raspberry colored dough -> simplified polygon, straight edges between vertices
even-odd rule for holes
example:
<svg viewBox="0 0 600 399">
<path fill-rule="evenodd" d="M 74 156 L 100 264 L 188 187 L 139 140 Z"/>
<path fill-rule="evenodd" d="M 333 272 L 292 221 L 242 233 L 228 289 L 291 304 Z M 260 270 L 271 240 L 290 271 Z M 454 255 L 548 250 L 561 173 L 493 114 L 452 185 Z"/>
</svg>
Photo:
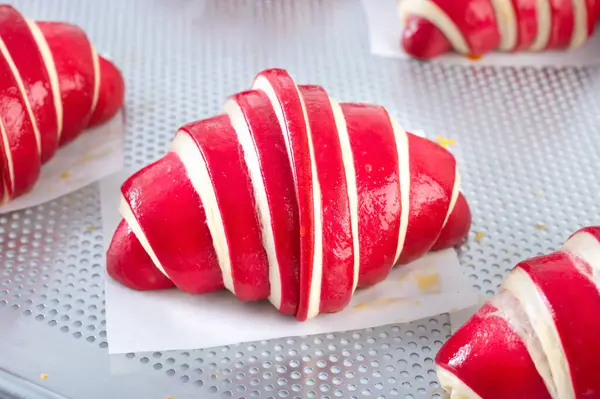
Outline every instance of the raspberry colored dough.
<svg viewBox="0 0 600 399">
<path fill-rule="evenodd" d="M 10 5 L 0 5 L 0 162 L 2 183 L 0 187 L 3 203 L 29 191 L 37 181 L 43 164 L 53 157 L 59 146 L 74 139 L 87 127 L 102 123 L 113 117 L 122 106 L 124 94 L 124 83 L 120 73 L 112 63 L 99 56 L 83 31 L 75 26 L 59 22 L 36 22 L 28 19 Z"/>
<path fill-rule="evenodd" d="M 382 107 L 365 104 L 340 103 L 330 98 L 322 87 L 311 85 L 298 86 L 285 70 L 273 69 L 258 73 L 251 90 L 235 94 L 228 99 L 221 115 L 186 125 L 180 129 L 168 154 L 153 164 L 137 172 L 124 183 L 120 212 L 124 219 L 115 233 L 106 258 L 109 276 L 132 289 L 149 290 L 177 287 L 186 292 L 199 294 L 224 287 L 242 301 L 269 300 L 279 312 L 303 321 L 323 313 L 338 312 L 346 307 L 357 287 L 375 284 L 386 278 L 394 265 L 411 261 L 433 249 L 437 250 L 459 245 L 468 233 L 471 217 L 467 202 L 460 192 L 460 182 L 454 158 L 448 151 L 435 143 L 408 133 Z"/>
<path fill-rule="evenodd" d="M 407 54 L 415 58 L 430 59 L 451 51 L 472 57 L 478 57 L 493 51 L 513 52 L 520 51 L 568 50 L 579 47 L 592 35 L 600 13 L 600 1 L 596 0 L 403 0 L 398 2 L 399 19 L 404 29 L 399 43 Z"/>
<path fill-rule="evenodd" d="M 597 377 L 597 357 L 600 352 L 600 323 L 597 317 L 590 316 L 600 312 L 600 227 L 587 227 L 573 234 L 559 251 L 519 263 L 504 281 L 499 294 L 494 297 L 443 346 L 436 358 L 440 382 L 451 394 L 466 398 L 498 399 L 508 397 L 520 399 L 530 398 L 579 399 L 600 397 L 600 381 Z"/>
</svg>

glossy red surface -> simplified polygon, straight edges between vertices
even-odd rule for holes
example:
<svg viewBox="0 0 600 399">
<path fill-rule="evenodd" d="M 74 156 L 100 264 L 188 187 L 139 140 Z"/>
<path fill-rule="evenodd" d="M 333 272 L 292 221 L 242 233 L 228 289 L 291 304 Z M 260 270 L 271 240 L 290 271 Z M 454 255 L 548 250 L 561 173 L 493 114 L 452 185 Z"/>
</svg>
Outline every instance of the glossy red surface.
<svg viewBox="0 0 600 399">
<path fill-rule="evenodd" d="M 0 5 L 0 36 L 9 52 L 22 80 L 41 138 L 41 153 L 42 163 L 46 162 L 56 151 L 58 146 L 58 125 L 57 116 L 51 84 L 44 60 L 31 30 L 23 16 L 10 5 Z"/>
<path fill-rule="evenodd" d="M 299 217 L 292 172 L 283 135 L 273 109 L 267 95 L 259 91 L 246 91 L 235 95 L 231 97 L 240 107 L 247 123 L 260 164 L 260 172 L 266 193 L 274 240 L 276 256 L 279 268 L 281 287 L 281 300 L 280 312 L 284 314 L 295 315 L 298 307 L 299 295 L 299 249 L 300 230 L 298 221 Z"/>
<path fill-rule="evenodd" d="M 431 0 L 444 11 L 462 33 L 472 55 L 481 55 L 490 52 L 497 48 L 500 43 L 500 34 L 497 27 L 497 23 L 494 9 L 490 0 Z"/>
<path fill-rule="evenodd" d="M 600 0 L 587 0 L 585 1 L 588 13 L 587 18 L 588 36 L 591 36 L 594 32 L 595 27 L 597 22 L 600 17 Z"/>
<path fill-rule="evenodd" d="M 264 299 L 268 297 L 270 292 L 267 256 L 262 244 L 262 239 L 252 186 L 241 146 L 227 116 L 223 115 L 186 125 L 181 130 L 187 132 L 196 143 L 206 164 L 215 193 L 222 220 L 228 247 L 235 293 L 238 298 L 245 301 Z"/>
<path fill-rule="evenodd" d="M 496 314 L 497 308 L 488 303 L 481 308 L 478 312 L 449 339 L 436 356 L 436 365 L 450 372 L 484 399 L 550 399 L 550 396 L 533 362 L 523 341 L 506 320 Z"/>
<path fill-rule="evenodd" d="M 537 0 L 512 0 L 512 5 L 515 13 L 517 28 L 517 43 L 514 50 L 516 51 L 521 50 L 527 50 L 533 43 L 536 37 L 538 24 L 537 11 Z"/>
<path fill-rule="evenodd" d="M 551 32 L 547 47 L 549 49 L 559 49 L 567 47 L 570 42 L 574 27 L 574 12 L 572 0 L 548 0 L 551 7 Z"/>
<path fill-rule="evenodd" d="M 3 121 L 6 138 L 0 141 L 0 146 L 2 150 L 2 175 L 7 188 L 7 198 L 11 199 L 26 192 L 33 187 L 40 173 L 41 162 L 39 154 L 35 135 L 31 119 L 27 111 L 25 102 L 14 76 L 4 56 L 0 54 L 0 117 Z M 11 164 L 14 171 L 14 179 L 11 179 L 9 170 Z"/>
<path fill-rule="evenodd" d="M 462 33 L 469 46 L 471 55 L 481 55 L 496 50 L 500 42 L 500 34 L 496 26 L 495 14 L 490 0 L 432 0 L 443 10 L 457 26 Z M 441 32 L 425 18 L 410 15 L 405 26 L 401 42 L 403 47 L 407 53 L 414 57 L 427 59 L 435 57 L 452 50 L 451 45 Z M 574 30 L 574 10 L 572 0 L 548 0 L 551 10 L 551 32 L 546 49 L 566 49 L 570 43 Z M 536 38 L 538 27 L 537 0 L 511 0 L 512 5 L 515 13 L 517 26 L 517 41 L 514 51 L 527 51 Z M 587 16 L 586 20 L 588 36 L 592 34 L 600 13 L 600 2 L 596 0 L 586 0 Z"/>
<path fill-rule="evenodd" d="M 186 170 L 176 154 L 170 152 L 159 160 L 147 166 L 129 178 L 122 186 L 122 193 L 143 231 L 149 243 L 168 276 L 179 289 L 185 292 L 197 294 L 223 289 L 221 273 L 212 244 L 212 240 L 206 224 L 206 215 L 199 197 L 186 174 Z M 130 267 L 137 267 L 132 263 Z"/>
<path fill-rule="evenodd" d="M 107 252 L 107 271 L 111 278 L 128 287 L 138 290 L 156 290 L 172 288 L 175 285 L 157 269 L 148 255 L 126 222 L 123 219 L 118 226 L 114 234 L 110 245 Z"/>
<path fill-rule="evenodd" d="M 591 398 L 600 397 L 600 381 L 597 370 L 597 357 L 600 352 L 600 341 L 598 337 L 600 330 L 600 318 L 590 316 L 600 314 L 600 292 L 591 279 L 581 273 L 571 258 L 565 252 L 557 252 L 549 255 L 537 257 L 520 263 L 517 267 L 525 271 L 534 282 L 542 294 L 560 337 L 570 371 L 576 398 Z"/>
<path fill-rule="evenodd" d="M 520 262 L 515 269 L 525 274 L 515 275 L 505 288 L 516 287 L 519 281 L 531 280 L 535 286 L 553 326 L 558 335 L 559 342 L 545 341 L 545 350 L 550 345 L 554 350 L 558 344 L 565 355 L 544 353 L 553 370 L 564 369 L 569 373 L 574 390 L 574 398 L 600 398 L 600 381 L 597 377 L 596 358 L 600 350 L 600 342 L 597 338 L 600 328 L 600 319 L 592 316 L 600 312 L 600 291 L 594 281 L 592 265 L 576 255 L 578 251 L 588 258 L 594 255 L 600 242 L 600 227 L 594 226 L 581 229 L 571 237 L 587 233 L 597 241 L 577 241 L 569 246 L 570 252 L 561 251 Z M 514 328 L 522 330 L 524 321 L 517 317 L 510 321 L 515 325 L 509 325 L 489 302 L 468 322 L 451 337 L 438 353 L 436 364 L 452 373 L 484 399 L 507 398 L 550 398 L 534 365 L 530 355 L 523 345 L 522 337 L 515 334 Z M 528 308 L 521 303 L 531 299 L 523 294 L 515 294 L 520 296 L 520 302 L 509 303 L 502 301 L 503 306 L 518 306 L 522 311 Z M 532 341 L 534 332 L 530 331 L 527 336 Z M 522 317 L 531 317 L 532 313 L 523 313 Z M 553 375 L 555 385 L 556 379 L 559 375 Z M 551 340 L 554 335 L 548 334 Z"/>
<path fill-rule="evenodd" d="M 401 45 L 406 53 L 416 58 L 425 59 L 429 59 L 437 57 L 445 53 L 452 51 L 452 46 L 444 34 L 433 24 L 427 20 L 419 16 L 410 15 L 407 19 L 406 24 L 403 30 L 401 41 Z"/>
<path fill-rule="evenodd" d="M 231 99 L 239 105 L 244 119 L 232 126 L 228 117 L 223 115 L 184 126 L 181 131 L 190 136 L 200 151 L 198 166 L 206 165 L 210 181 L 201 182 L 214 190 L 228 250 L 235 295 L 242 300 L 266 299 L 270 295 L 269 268 L 263 243 L 254 190 L 238 134 L 248 126 L 252 146 L 258 155 L 258 173 L 265 188 L 282 284 L 282 313 L 293 314 L 302 321 L 308 317 L 313 266 L 321 268 L 322 284 L 319 293 L 319 312 L 339 311 L 349 303 L 354 283 L 354 247 L 348 185 L 339 134 L 328 94 L 319 86 L 301 86 L 297 89 L 292 79 L 283 70 L 268 70 L 258 75 L 268 79 L 277 97 L 272 104 L 264 92 L 248 91 L 234 95 Z M 362 285 L 374 284 L 387 276 L 397 248 L 401 208 L 396 140 L 387 112 L 382 107 L 360 104 L 344 104 L 342 110 L 346 120 L 356 175 L 359 222 L 359 244 L 364 251 L 360 260 L 363 271 L 359 276 Z M 466 236 L 470 222 L 470 211 L 461 195 L 442 232 L 454 184 L 455 161 L 451 154 L 435 143 L 408 134 L 411 182 L 407 240 L 404 257 L 414 259 L 433 247 L 439 249 L 457 244 Z M 138 172 L 139 176 L 133 176 L 124 191 L 144 189 L 149 191 L 134 193 L 136 217 L 168 275 L 181 286 L 166 263 L 176 258 L 184 266 L 194 254 L 192 249 L 204 250 L 214 242 L 204 221 L 193 221 L 188 228 L 181 214 L 189 215 L 193 207 L 203 208 L 200 202 L 181 205 L 180 195 L 190 188 L 180 188 L 182 171 L 173 168 L 172 162 L 159 161 L 151 168 Z M 323 241 L 323 253 L 318 262 L 313 262 L 315 229 L 311 162 L 308 137 L 314 143 L 316 179 L 319 183 Z M 203 241 L 196 244 L 186 243 L 180 254 L 174 255 L 173 224 L 177 231 L 190 231 L 201 226 L 206 230 Z M 214 277 L 203 274 L 203 283 L 216 282 L 221 286 L 220 276 L 213 264 Z M 274 110 L 281 111 L 284 124 L 283 132 Z M 306 105 L 306 121 L 303 113 L 301 97 Z M 122 264 L 123 260 L 113 259 L 113 264 Z M 132 185 L 139 179 L 148 183 Z M 133 288 L 145 285 L 137 281 Z M 117 276 L 127 285 L 128 279 Z"/>
<path fill-rule="evenodd" d="M 458 197 L 454 208 L 447 221 L 431 250 L 435 251 L 460 245 L 468 234 L 471 224 L 471 212 L 465 197 L 461 192 Z"/>
<path fill-rule="evenodd" d="M 328 95 L 323 88 L 316 86 L 300 85 L 299 89 L 305 103 L 315 155 L 315 165 L 321 192 L 322 226 L 323 250 L 320 313 L 336 312 L 344 308 L 350 300 L 354 281 L 354 250 L 348 189 L 342 156 L 342 151 L 338 132 Z M 299 313 L 305 304 L 300 304 Z"/>
<path fill-rule="evenodd" d="M 398 263 L 402 264 L 410 262 L 422 256 L 432 248 L 440 235 L 445 218 L 449 207 L 455 179 L 456 161 L 450 152 L 432 141 L 408 133 L 408 139 L 410 166 L 410 209 L 405 244 Z"/>
<path fill-rule="evenodd" d="M 59 143 L 63 145 L 78 136 L 87 126 L 91 116 L 91 111 L 94 89 L 94 72 L 92 54 L 92 49 L 85 32 L 78 27 L 70 24 L 57 22 L 45 22 L 39 21 L 37 23 L 45 38 L 50 49 L 57 71 L 63 109 L 63 125 Z"/>
<path fill-rule="evenodd" d="M 312 172 L 308 140 L 308 134 L 300 97 L 295 83 L 288 73 L 282 69 L 270 69 L 259 73 L 256 77 L 262 77 L 268 80 L 278 100 L 277 106 L 281 109 L 286 129 L 283 133 L 289 149 L 290 165 L 292 170 L 298 211 L 299 247 L 299 258 L 298 271 L 312 267 L 314 255 L 314 217 Z M 300 288 L 298 287 L 298 300 L 300 297 Z"/>
<path fill-rule="evenodd" d="M 89 121 L 89 126 L 92 127 L 104 123 L 113 117 L 123 105 L 125 88 L 123 79 L 120 72 L 113 63 L 100 56 L 99 57 L 100 81 L 100 87 L 97 104 Z"/>
<path fill-rule="evenodd" d="M 389 116 L 385 108 L 376 105 L 343 103 L 341 106 L 345 117 L 353 155 L 357 181 L 360 255 L 359 287 L 368 286 L 384 280 L 393 266 L 398 245 L 401 206 L 397 148 L 394 133 Z"/>
</svg>

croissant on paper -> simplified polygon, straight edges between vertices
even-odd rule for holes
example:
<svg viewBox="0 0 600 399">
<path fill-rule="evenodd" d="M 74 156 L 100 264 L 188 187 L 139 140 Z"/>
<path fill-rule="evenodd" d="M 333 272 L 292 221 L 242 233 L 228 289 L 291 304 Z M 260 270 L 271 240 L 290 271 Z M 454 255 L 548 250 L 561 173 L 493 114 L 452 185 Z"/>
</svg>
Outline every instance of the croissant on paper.
<svg viewBox="0 0 600 399">
<path fill-rule="evenodd" d="M 499 293 L 484 305 L 442 348 L 436 358 L 440 382 L 451 394 L 451 398 L 480 399 L 569 399 L 600 398 L 600 386 L 597 358 L 600 353 L 600 277 L 600 227 L 587 227 L 576 232 L 558 252 L 520 262 L 505 280 Z"/>
<path fill-rule="evenodd" d="M 41 166 L 53 156 L 58 147 L 73 140 L 86 128 L 103 123 L 115 115 L 123 103 L 124 83 L 120 73 L 111 62 L 99 56 L 81 28 L 65 23 L 28 20 L 10 5 L 0 5 L 0 165 L 1 171 L 0 198 L 8 201 L 30 190 L 38 179 Z"/>
<path fill-rule="evenodd" d="M 372 285 L 384 280 L 393 266 L 415 260 L 427 252 L 457 245 L 465 238 L 470 226 L 470 210 L 459 189 L 460 181 L 454 157 L 438 144 L 404 131 L 382 106 L 336 102 L 319 86 L 297 85 L 284 69 L 270 69 L 257 74 L 251 90 L 232 95 L 225 104 L 223 114 L 183 126 L 178 132 L 168 154 L 133 175 L 123 184 L 120 211 L 123 218 L 115 233 L 107 254 L 108 273 L 116 280 L 129 287 L 140 290 L 155 290 L 174 286 L 188 293 L 201 294 L 225 288 L 244 301 L 267 299 L 283 314 L 292 315 L 302 321 L 322 313 L 339 311 L 346 306 L 357 287 Z"/>
<path fill-rule="evenodd" d="M 494 51 L 514 52 L 519 51 L 535 51 L 571 49 L 581 46 L 593 32 L 600 13 L 600 2 L 596 0 L 398 0 L 399 16 L 404 27 L 400 44 L 408 54 L 416 58 L 429 59 L 451 51 L 470 56 L 479 56 Z"/>
</svg>

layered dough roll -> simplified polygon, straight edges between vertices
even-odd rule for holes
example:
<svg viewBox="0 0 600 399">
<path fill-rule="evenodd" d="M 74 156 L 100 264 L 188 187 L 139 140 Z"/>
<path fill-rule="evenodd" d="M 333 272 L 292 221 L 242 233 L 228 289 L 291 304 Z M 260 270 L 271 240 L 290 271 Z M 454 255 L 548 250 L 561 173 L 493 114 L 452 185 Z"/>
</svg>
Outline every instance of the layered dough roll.
<svg viewBox="0 0 600 399">
<path fill-rule="evenodd" d="M 103 123 L 115 115 L 123 103 L 124 83 L 120 73 L 112 63 L 99 56 L 81 28 L 66 23 L 54 22 L 37 22 L 29 20 L 9 5 L 0 5 L 0 162 L 2 182 L 0 191 L 5 202 L 30 190 L 38 179 L 41 166 L 53 156 L 59 147 L 77 137 L 85 128 Z"/>
<path fill-rule="evenodd" d="M 600 318 L 593 316 L 600 312 L 600 289 L 598 277 L 600 270 L 600 227 L 587 227 L 574 234 L 560 251 L 519 263 L 504 281 L 500 293 L 493 298 L 443 346 L 436 359 L 441 384 L 455 397 L 491 399 L 498 398 L 582 399 L 600 397 L 600 382 L 596 358 L 600 352 Z"/>
<path fill-rule="evenodd" d="M 225 104 L 223 114 L 183 126 L 179 131 L 168 154 L 130 177 L 122 187 L 121 215 L 125 218 L 115 233 L 107 254 L 107 271 L 114 279 L 131 288 L 149 290 L 177 287 L 185 292 L 199 294 L 226 288 L 240 300 L 249 301 L 267 299 L 282 313 L 302 321 L 323 313 L 337 312 L 347 306 L 356 288 L 375 284 L 385 279 L 394 265 L 410 262 L 431 250 L 456 246 L 463 240 L 470 227 L 470 210 L 460 191 L 460 181 L 454 157 L 439 145 L 404 131 L 385 109 L 376 105 L 340 103 L 330 98 L 322 87 L 310 85 L 297 85 L 284 69 L 272 69 L 258 73 L 251 90 L 232 95 Z"/>
<path fill-rule="evenodd" d="M 398 0 L 399 17 L 404 27 L 401 44 L 407 53 L 416 58 L 429 59 L 450 51 L 455 51 L 464 55 L 479 56 L 492 51 L 512 52 L 517 51 L 538 51 L 576 48 L 582 45 L 593 32 L 600 13 L 600 2 L 596 0 Z"/>
</svg>

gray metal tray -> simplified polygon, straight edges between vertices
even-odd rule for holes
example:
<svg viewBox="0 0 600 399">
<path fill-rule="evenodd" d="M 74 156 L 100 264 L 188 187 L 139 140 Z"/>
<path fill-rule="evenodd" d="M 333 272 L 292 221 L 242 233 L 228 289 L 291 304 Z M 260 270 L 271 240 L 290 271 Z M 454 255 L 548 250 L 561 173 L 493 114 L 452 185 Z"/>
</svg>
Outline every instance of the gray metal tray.
<svg viewBox="0 0 600 399">
<path fill-rule="evenodd" d="M 555 249 L 577 227 L 600 222 L 600 178 L 595 167 L 600 164 L 600 94 L 597 69 L 466 68 L 375 58 L 369 54 L 365 21 L 358 1 L 328 0 L 215 1 L 189 0 L 114 0 L 110 1 L 26 0 L 12 2 L 31 18 L 71 21 L 85 28 L 100 51 L 112 57 L 123 70 L 127 86 L 126 164 L 141 167 L 162 154 L 180 124 L 217 113 L 227 95 L 248 87 L 255 73 L 268 66 L 287 67 L 299 82 L 321 84 L 339 100 L 380 103 L 385 106 L 407 127 L 455 139 L 464 185 L 473 210 L 474 223 L 469 243 L 462 248 L 461 263 L 482 295 L 493 294 L 504 275 L 517 260 Z M 448 316 L 366 330 L 241 344 L 199 351 L 141 353 L 107 356 L 103 283 L 103 233 L 97 185 L 45 205 L 0 217 L 0 370 L 0 398 L 16 392 L 31 398 L 155 398 L 214 397 L 257 398 L 364 398 L 442 398 L 442 393 L 435 376 L 433 357 L 450 332 Z"/>
</svg>

